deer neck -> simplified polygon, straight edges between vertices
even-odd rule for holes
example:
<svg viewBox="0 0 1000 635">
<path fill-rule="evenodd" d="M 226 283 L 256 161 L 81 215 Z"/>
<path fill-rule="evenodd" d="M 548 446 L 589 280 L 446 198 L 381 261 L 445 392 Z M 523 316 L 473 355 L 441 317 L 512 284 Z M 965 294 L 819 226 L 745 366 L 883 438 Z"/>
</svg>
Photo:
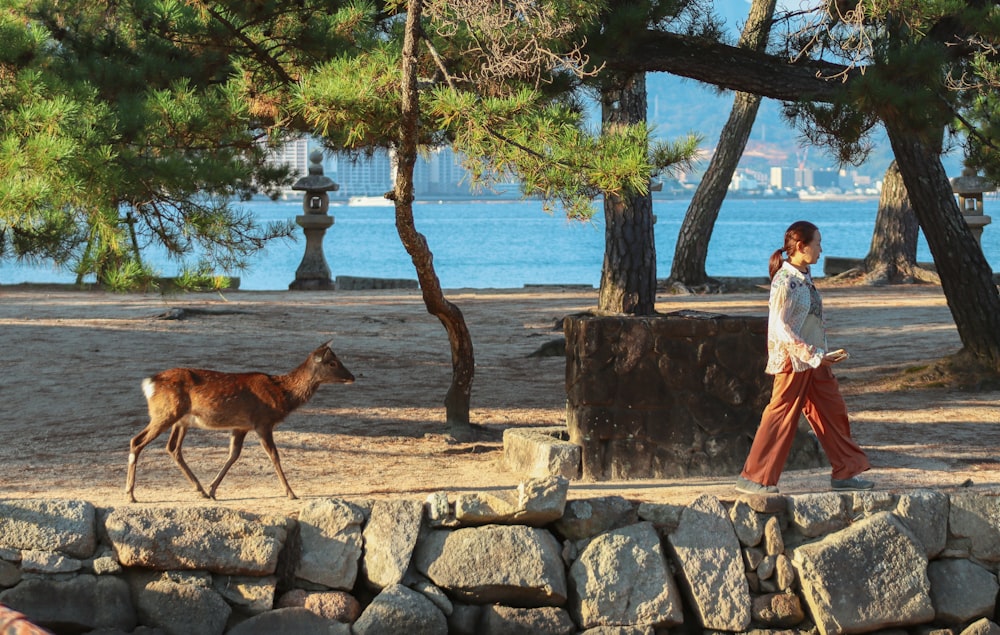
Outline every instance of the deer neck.
<svg viewBox="0 0 1000 635">
<path fill-rule="evenodd" d="M 290 406 L 295 409 L 310 400 L 318 388 L 319 384 L 312 378 L 312 374 L 304 364 L 289 373 L 276 378 L 282 387 Z"/>
</svg>

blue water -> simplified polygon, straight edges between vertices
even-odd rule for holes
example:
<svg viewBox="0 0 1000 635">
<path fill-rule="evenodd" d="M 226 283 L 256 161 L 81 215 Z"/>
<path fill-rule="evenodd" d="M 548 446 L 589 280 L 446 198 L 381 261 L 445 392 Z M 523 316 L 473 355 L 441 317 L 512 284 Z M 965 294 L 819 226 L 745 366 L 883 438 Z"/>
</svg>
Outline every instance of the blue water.
<svg viewBox="0 0 1000 635">
<path fill-rule="evenodd" d="M 545 213 L 539 200 L 491 203 L 471 202 L 416 203 L 414 210 L 417 229 L 426 236 L 434 257 L 435 268 L 444 288 L 516 288 L 528 284 L 570 284 L 599 285 L 604 248 L 604 225 L 600 214 L 588 224 Z M 732 199 L 725 201 L 710 242 L 706 271 L 713 276 L 766 276 L 768 256 L 781 245 L 784 229 L 797 219 L 811 220 L 821 228 L 825 255 L 862 258 L 869 250 L 878 201 L 800 201 L 796 199 Z M 416 279 L 413 267 L 396 233 L 393 207 L 330 206 L 335 223 L 325 234 L 324 250 L 332 275 Z M 241 277 L 241 290 L 287 290 L 304 253 L 304 238 L 295 241 L 276 242 L 259 254 L 246 271 L 230 273 Z M 667 278 L 680 224 L 689 202 L 685 200 L 654 201 L 658 277 Z M 25 266 L 7 262 L 0 265 L 0 285 L 27 282 L 74 282 L 74 274 L 44 266 Z M 263 221 L 292 219 L 303 212 L 300 202 L 249 202 L 248 207 Z M 994 271 L 1000 270 L 1000 226 L 987 226 L 983 238 L 983 250 Z M 177 263 L 146 255 L 163 276 L 177 275 Z M 922 236 L 918 248 L 918 261 L 932 261 Z M 823 259 L 813 270 L 821 276 Z"/>
</svg>

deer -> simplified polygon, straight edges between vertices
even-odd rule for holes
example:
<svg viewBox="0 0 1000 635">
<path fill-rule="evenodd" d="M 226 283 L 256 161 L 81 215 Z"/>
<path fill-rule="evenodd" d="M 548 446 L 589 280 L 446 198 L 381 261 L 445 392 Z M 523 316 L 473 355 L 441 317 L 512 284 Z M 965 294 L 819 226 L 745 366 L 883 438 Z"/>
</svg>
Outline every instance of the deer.
<svg viewBox="0 0 1000 635">
<path fill-rule="evenodd" d="M 129 502 L 136 502 L 134 491 L 137 460 L 142 450 L 169 428 L 170 432 L 166 449 L 197 492 L 204 498 L 215 499 L 216 490 L 230 468 L 240 456 L 246 434 L 254 430 L 276 471 L 277 476 L 289 499 L 297 499 L 283 472 L 272 432 L 290 413 L 310 400 L 320 385 L 326 383 L 352 384 L 356 379 L 341 362 L 331 347 L 332 340 L 315 349 L 301 365 L 284 375 L 271 375 L 260 372 L 231 373 L 189 368 L 174 368 L 160 372 L 142 381 L 142 388 L 147 402 L 150 420 L 144 429 L 131 439 L 127 473 L 126 494 Z M 187 430 L 192 427 L 213 430 L 230 430 L 229 454 L 225 463 L 206 491 L 184 460 L 181 449 Z"/>
</svg>

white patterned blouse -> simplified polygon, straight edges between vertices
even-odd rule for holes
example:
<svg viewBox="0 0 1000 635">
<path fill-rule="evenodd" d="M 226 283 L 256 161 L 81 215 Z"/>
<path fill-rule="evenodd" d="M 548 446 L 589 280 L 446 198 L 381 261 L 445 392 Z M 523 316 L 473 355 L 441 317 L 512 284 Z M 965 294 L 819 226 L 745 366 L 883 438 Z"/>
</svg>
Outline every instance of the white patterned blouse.
<svg viewBox="0 0 1000 635">
<path fill-rule="evenodd" d="M 767 344 L 768 348 L 768 362 L 766 368 L 767 374 L 777 374 L 784 371 L 790 360 L 792 372 L 801 372 L 819 367 L 826 352 L 827 344 L 821 296 L 814 286 L 810 273 L 799 270 L 785 260 L 772 280 L 770 290 Z"/>
</svg>

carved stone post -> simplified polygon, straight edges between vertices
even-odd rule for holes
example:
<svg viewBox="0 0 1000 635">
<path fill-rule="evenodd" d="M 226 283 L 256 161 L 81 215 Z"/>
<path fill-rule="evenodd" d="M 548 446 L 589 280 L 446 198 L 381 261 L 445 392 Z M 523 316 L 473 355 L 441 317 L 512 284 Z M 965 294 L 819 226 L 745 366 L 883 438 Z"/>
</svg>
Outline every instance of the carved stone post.
<svg viewBox="0 0 1000 635">
<path fill-rule="evenodd" d="M 299 179 L 291 188 L 297 191 L 303 191 L 303 214 L 296 217 L 296 223 L 303 228 L 306 239 L 305 253 L 296 273 L 295 280 L 289 284 L 289 290 L 334 290 L 335 285 L 323 253 L 322 245 L 325 232 L 334 222 L 334 218 L 327 215 L 329 204 L 328 192 L 337 190 L 339 186 L 323 174 L 321 151 L 315 150 L 310 154 L 309 175 Z"/>
</svg>

